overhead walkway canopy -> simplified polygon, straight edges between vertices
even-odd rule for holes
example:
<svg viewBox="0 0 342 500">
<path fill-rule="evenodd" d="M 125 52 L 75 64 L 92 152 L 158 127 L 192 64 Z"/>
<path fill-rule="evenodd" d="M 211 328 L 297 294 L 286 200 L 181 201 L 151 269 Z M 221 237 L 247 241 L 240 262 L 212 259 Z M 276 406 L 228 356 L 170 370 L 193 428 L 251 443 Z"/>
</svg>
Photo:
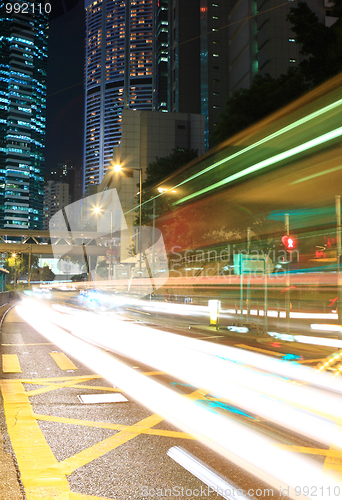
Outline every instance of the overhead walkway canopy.
<svg viewBox="0 0 342 500">
<path fill-rule="evenodd" d="M 0 268 L 0 292 L 5 292 L 6 290 L 6 276 L 9 272 L 9 271 L 2 268 Z"/>
<path fill-rule="evenodd" d="M 74 252 L 77 251 L 82 254 L 82 245 L 87 246 L 87 255 L 102 256 L 106 255 L 106 247 L 101 244 L 101 240 L 98 233 L 93 231 L 73 231 L 72 233 L 67 231 L 54 231 L 54 236 L 50 239 L 50 231 L 44 230 L 23 230 L 19 228 L 17 229 L 0 229 L 0 252 L 30 253 L 41 255 L 54 255 L 53 247 L 58 245 L 58 253 L 71 255 L 70 250 L 72 246 Z"/>
</svg>

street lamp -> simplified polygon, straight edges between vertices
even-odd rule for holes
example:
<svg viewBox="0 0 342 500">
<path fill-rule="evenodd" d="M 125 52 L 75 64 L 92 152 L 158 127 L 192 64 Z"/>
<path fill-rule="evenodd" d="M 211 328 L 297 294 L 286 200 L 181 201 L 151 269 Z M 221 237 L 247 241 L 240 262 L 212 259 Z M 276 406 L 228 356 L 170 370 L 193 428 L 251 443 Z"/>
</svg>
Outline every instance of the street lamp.
<svg viewBox="0 0 342 500">
<path fill-rule="evenodd" d="M 114 172 L 118 173 L 125 169 L 139 171 L 139 217 L 140 235 L 141 235 L 142 219 L 142 168 L 123 167 L 119 164 L 115 164 L 113 167 Z M 139 255 L 140 253 L 139 262 L 139 270 L 141 274 L 141 236 L 139 238 Z"/>
<path fill-rule="evenodd" d="M 15 272 L 14 277 L 14 286 L 16 289 L 17 281 L 17 277 L 16 260 L 16 253 L 12 253 L 12 257 L 14 258 L 14 268 Z"/>
<path fill-rule="evenodd" d="M 113 275 L 113 244 L 112 239 L 113 241 L 112 232 L 113 212 L 110 208 L 109 210 L 105 210 L 109 212 L 110 212 L 110 264 L 109 275 L 109 279 L 111 279 Z M 95 213 L 98 214 L 102 212 L 101 208 L 99 207 L 95 207 L 94 210 Z"/>
</svg>

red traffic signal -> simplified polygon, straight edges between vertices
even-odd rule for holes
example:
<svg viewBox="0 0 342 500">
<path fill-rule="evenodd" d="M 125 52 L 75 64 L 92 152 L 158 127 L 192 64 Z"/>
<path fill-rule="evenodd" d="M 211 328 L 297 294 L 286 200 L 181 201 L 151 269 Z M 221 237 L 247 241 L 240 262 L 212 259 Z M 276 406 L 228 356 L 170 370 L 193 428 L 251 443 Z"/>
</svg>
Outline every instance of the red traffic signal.
<svg viewBox="0 0 342 500">
<path fill-rule="evenodd" d="M 285 247 L 286 250 L 288 251 L 292 251 L 296 249 L 297 245 L 297 240 L 292 236 L 284 235 L 282 238 L 282 242 Z"/>
</svg>

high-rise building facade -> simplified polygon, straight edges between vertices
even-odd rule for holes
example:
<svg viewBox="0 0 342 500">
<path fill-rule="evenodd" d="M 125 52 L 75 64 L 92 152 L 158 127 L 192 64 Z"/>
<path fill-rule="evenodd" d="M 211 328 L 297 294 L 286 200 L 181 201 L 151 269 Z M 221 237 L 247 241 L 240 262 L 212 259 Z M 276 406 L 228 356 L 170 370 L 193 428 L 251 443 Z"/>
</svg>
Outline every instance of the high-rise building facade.
<svg viewBox="0 0 342 500">
<path fill-rule="evenodd" d="M 43 224 L 45 118 L 46 114 L 46 75 L 47 53 L 48 11 L 43 3 L 33 12 L 33 4 L 28 4 L 30 12 L 14 14 L 13 3 L 3 4 L 0 16 L 0 228 L 16 228 L 20 227 L 25 229 L 42 228 Z"/>
<path fill-rule="evenodd" d="M 48 180 L 44 187 L 44 216 L 43 229 L 48 230 L 52 228 L 49 225 L 51 217 L 57 212 L 62 209 L 70 203 L 69 194 L 69 184 L 52 180 Z"/>
<path fill-rule="evenodd" d="M 85 74 L 85 135 L 84 158 L 84 177 L 83 188 L 85 192 L 89 192 L 89 187 L 100 183 L 113 157 L 113 148 L 119 145 L 122 131 L 122 109 L 153 110 L 153 91 L 154 85 L 152 79 L 153 68 L 154 0 L 85 0 L 86 16 L 86 51 Z"/>
<path fill-rule="evenodd" d="M 169 26 L 169 48 L 170 52 L 169 71 L 169 98 L 168 109 L 172 112 L 201 113 L 205 118 L 205 140 L 206 148 L 209 148 L 209 138 L 219 120 L 219 114 L 223 111 L 224 105 L 228 97 L 227 93 L 229 78 L 229 50 L 227 25 L 229 12 L 229 0 L 174 0 L 169 2 L 168 16 Z"/>
<path fill-rule="evenodd" d="M 169 30 L 168 9 L 169 0 L 159 0 L 155 8 L 155 56 L 154 60 L 155 64 L 153 69 L 155 73 L 155 109 L 158 111 L 167 112 L 169 109 L 168 105 L 169 95 L 168 76 L 169 54 Z"/>
<path fill-rule="evenodd" d="M 301 47 L 296 42 L 295 36 L 291 28 L 291 23 L 286 20 L 291 8 L 298 7 L 298 0 L 285 3 L 281 0 L 272 0 L 267 3 L 255 0 L 230 0 L 229 25 L 229 92 L 243 88 L 248 88 L 257 73 L 264 75 L 268 73 L 274 78 L 286 73 L 290 67 L 295 67 L 305 58 L 300 52 Z M 329 2 L 322 0 L 306 0 L 307 5 L 317 16 L 320 22 L 328 26 L 334 22 L 329 13 Z"/>
</svg>

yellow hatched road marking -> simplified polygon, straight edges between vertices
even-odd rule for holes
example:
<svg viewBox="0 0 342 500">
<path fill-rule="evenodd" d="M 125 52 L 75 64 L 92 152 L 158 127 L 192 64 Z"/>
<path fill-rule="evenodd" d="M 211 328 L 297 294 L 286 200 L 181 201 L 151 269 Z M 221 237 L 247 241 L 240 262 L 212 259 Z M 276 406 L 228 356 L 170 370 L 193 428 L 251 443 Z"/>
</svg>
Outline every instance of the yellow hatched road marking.
<svg viewBox="0 0 342 500">
<path fill-rule="evenodd" d="M 63 353 L 49 353 L 56 363 L 61 370 L 76 370 L 78 369 L 70 359 Z"/>
<path fill-rule="evenodd" d="M 77 469 L 102 456 L 110 451 L 142 434 L 142 428 L 145 430 L 150 429 L 159 423 L 164 420 L 164 418 L 156 414 L 146 418 L 108 438 L 67 459 L 60 462 L 57 467 L 62 472 L 67 475 L 69 475 Z M 204 396 L 203 390 L 196 390 L 196 391 L 183 397 L 193 400 L 196 400 Z"/>
<path fill-rule="evenodd" d="M 32 407 L 21 383 L 15 380 L 2 380 L 0 382 L 3 398 L 3 402 L 9 436 L 17 459 L 21 474 L 21 479 L 25 489 L 27 500 L 47 499 L 52 498 L 58 500 L 67 499 L 70 492 L 69 483 L 63 474 L 55 468 L 58 463 L 52 452 L 47 444 L 43 434 L 38 425 L 33 415 Z"/>
<path fill-rule="evenodd" d="M 340 426 L 336 424 L 334 432 L 335 434 L 334 438 L 329 449 L 326 457 L 324 462 L 323 471 L 337 474 L 340 479 L 342 472 L 342 452 L 335 443 L 337 442 L 340 443 L 341 441 L 341 436 L 342 430 Z"/>
<path fill-rule="evenodd" d="M 113 450 L 119 446 L 131 440 L 141 433 L 138 429 L 134 429 L 134 427 L 140 427 L 149 428 L 153 427 L 162 421 L 164 417 L 155 414 L 146 418 L 130 427 L 129 430 L 120 431 L 112 436 L 84 450 L 79 453 L 60 462 L 57 467 L 59 471 L 66 475 L 70 474 L 79 468 Z"/>
<path fill-rule="evenodd" d="M 69 484 L 65 476 L 82 466 L 112 450 L 143 433 L 149 433 L 171 437 L 188 438 L 187 434 L 161 430 L 152 428 L 164 419 L 160 416 L 155 414 L 131 426 L 125 426 L 109 439 L 104 440 L 89 448 L 61 462 L 57 461 L 47 443 L 37 422 L 38 418 L 54 421 L 54 417 L 40 416 L 35 415 L 29 400 L 28 394 L 34 391 L 25 392 L 23 384 L 20 380 L 0 380 L 0 386 L 3 398 L 3 404 L 9 436 L 17 459 L 22 480 L 25 490 L 27 500 L 110 500 L 88 495 L 80 494 L 71 492 Z M 206 393 L 202 390 L 198 390 L 184 397 L 194 400 L 203 398 Z M 75 379 L 84 381 L 91 378 L 103 378 L 92 376 L 88 377 L 75 377 L 65 383 L 75 383 Z M 94 426 L 104 425 L 95 421 Z M 71 423 L 79 424 L 83 421 L 76 421 Z M 53 384 L 55 388 L 63 384 Z M 89 425 L 88 421 L 80 425 Z M 57 417 L 55 421 L 63 421 Z M 35 378 L 34 383 L 40 383 Z"/>
<path fill-rule="evenodd" d="M 132 311 L 138 313 L 147 315 L 151 315 L 150 313 L 139 310 L 137 310 L 130 308 L 126 307 L 126 310 Z"/>
<path fill-rule="evenodd" d="M 84 426 L 88 427 L 109 429 L 122 431 L 123 430 L 128 430 L 137 434 L 145 434 L 157 436 L 172 437 L 176 438 L 189 439 L 196 439 L 192 435 L 185 433 L 181 431 L 171 431 L 159 429 L 147 428 L 139 425 L 139 423 L 132 426 L 121 424 L 116 424 L 105 422 L 97 422 L 70 418 L 49 416 L 47 415 L 34 414 L 36 419 L 42 421 L 48 421 L 67 424 Z"/>
<path fill-rule="evenodd" d="M 283 444 L 277 444 L 277 447 L 282 449 L 300 453 L 302 453 L 314 455 L 320 455 L 325 456 L 329 454 L 329 449 L 314 448 L 302 446 Z M 336 457 L 338 453 L 339 454 L 340 453 L 336 452 Z"/>
<path fill-rule="evenodd" d="M 2 357 L 2 369 L 3 373 L 21 373 L 22 371 L 20 365 L 18 356 L 14 354 L 3 354 Z"/>
<path fill-rule="evenodd" d="M 3 343 L 0 345 L 5 346 L 29 346 L 46 345 L 54 345 L 54 344 L 50 342 L 48 343 Z"/>
<path fill-rule="evenodd" d="M 322 360 L 326 358 L 319 358 L 317 359 L 313 359 L 301 360 L 297 360 L 297 363 L 301 364 L 310 363 L 314 363 L 324 361 Z"/>
<path fill-rule="evenodd" d="M 86 381 L 87 379 L 83 377 L 77 378 L 79 377 L 75 377 L 72 379 L 66 380 L 65 382 L 55 383 L 50 383 L 45 387 L 28 391 L 25 393 L 29 396 L 46 393 L 49 392 L 62 388 L 67 387 L 71 387 L 78 384 L 78 380 L 82 381 Z M 27 382 L 29 383 L 40 384 L 38 381 L 30 381 L 32 382 Z M 97 389 L 94 385 L 93 389 Z M 89 376 L 88 380 L 91 378 Z"/>
<path fill-rule="evenodd" d="M 84 381 L 98 379 L 103 379 L 103 377 L 98 375 L 86 375 L 80 376 L 70 375 L 72 376 L 52 377 L 48 378 L 18 379 L 17 380 L 23 383 L 32 384 L 39 384 L 53 382 L 58 382 L 71 380 L 78 381 L 76 380 Z"/>
<path fill-rule="evenodd" d="M 98 390 L 110 392 L 122 392 L 122 390 L 115 387 L 100 386 L 96 386 L 81 384 L 75 384 L 68 387 L 73 388 L 79 389 L 78 388 L 93 390 Z"/>
<path fill-rule="evenodd" d="M 108 499 L 103 497 L 99 497 L 95 496 L 82 494 L 71 492 L 70 491 L 68 498 L 65 500 L 115 500 L 113 499 Z"/>
<path fill-rule="evenodd" d="M 284 356 L 284 354 L 283 353 L 279 353 L 275 351 L 272 351 L 254 347 L 242 344 L 236 344 L 235 347 L 239 347 L 245 349 L 261 352 L 269 354 L 276 356 Z"/>
<path fill-rule="evenodd" d="M 143 375 L 148 376 L 162 375 L 167 374 L 167 372 L 161 371 L 153 371 L 149 372 L 142 372 Z"/>
<path fill-rule="evenodd" d="M 282 449 L 289 450 L 296 452 L 314 455 L 320 455 L 326 457 L 324 461 L 323 470 L 325 472 L 336 474 L 339 479 L 342 474 L 342 453 L 340 449 L 335 445 L 335 441 L 340 442 L 340 435 L 342 431 L 340 427 L 337 424 L 335 428 L 336 437 L 331 444 L 330 448 L 328 449 L 312 448 L 308 447 L 279 444 L 276 446 Z"/>
<path fill-rule="evenodd" d="M 71 381 L 69 380 L 77 381 L 73 383 L 78 383 L 77 380 L 83 381 L 99 379 L 103 379 L 105 377 L 98 375 L 87 375 L 79 376 L 72 375 L 68 376 L 57 377 L 39 378 L 32 378 L 28 379 L 26 378 L 16 379 L 23 383 L 40 385 L 46 383 L 53 382 Z M 150 372 L 141 372 L 141 374 L 148 376 L 158 375 L 166 373 L 162 371 L 152 371 Z"/>
</svg>

